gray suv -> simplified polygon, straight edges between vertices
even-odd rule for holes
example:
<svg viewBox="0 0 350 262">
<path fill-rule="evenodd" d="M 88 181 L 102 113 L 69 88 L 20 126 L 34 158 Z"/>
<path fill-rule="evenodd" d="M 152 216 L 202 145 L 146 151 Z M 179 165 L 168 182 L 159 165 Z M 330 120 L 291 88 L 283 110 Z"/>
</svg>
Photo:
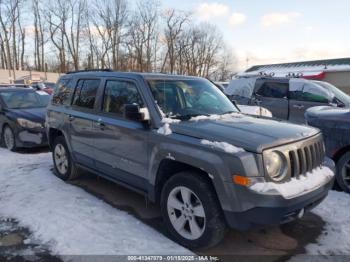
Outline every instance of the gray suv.
<svg viewBox="0 0 350 262">
<path fill-rule="evenodd" d="M 299 78 L 256 77 L 249 77 L 235 79 L 231 81 L 229 86 L 224 91 L 231 99 L 242 105 L 259 105 L 271 111 L 274 117 L 285 120 L 297 123 L 305 123 L 305 119 L 304 115 L 307 109 L 312 107 L 319 106 L 331 105 L 335 107 L 350 107 L 350 96 L 344 93 L 336 87 L 327 82 L 310 80 Z"/>
<path fill-rule="evenodd" d="M 218 88 L 207 80 L 200 78 L 159 74 L 121 73 L 109 71 L 87 71 L 69 73 L 60 77 L 47 112 L 46 122 L 48 139 L 52 150 L 56 176 L 64 180 L 77 179 L 81 169 L 87 170 L 142 194 L 151 201 L 159 203 L 166 227 L 175 241 L 190 248 L 208 247 L 217 244 L 223 237 L 228 227 L 245 230 L 255 225 L 278 224 L 289 222 L 299 217 L 322 201 L 327 195 L 334 182 L 334 163 L 325 157 L 322 135 L 317 129 L 269 119 L 257 118 L 242 114 Z"/>
</svg>

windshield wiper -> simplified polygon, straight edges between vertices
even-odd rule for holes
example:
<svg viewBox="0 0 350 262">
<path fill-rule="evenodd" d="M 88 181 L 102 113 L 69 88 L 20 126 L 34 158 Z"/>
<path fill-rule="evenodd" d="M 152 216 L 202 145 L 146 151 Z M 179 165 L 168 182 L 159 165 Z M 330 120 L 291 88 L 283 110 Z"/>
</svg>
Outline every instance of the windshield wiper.
<svg viewBox="0 0 350 262">
<path fill-rule="evenodd" d="M 204 116 L 211 116 L 208 114 L 188 114 L 184 115 L 175 115 L 169 116 L 169 118 L 183 120 L 183 121 L 188 120 L 189 120 L 193 117 Z"/>
</svg>

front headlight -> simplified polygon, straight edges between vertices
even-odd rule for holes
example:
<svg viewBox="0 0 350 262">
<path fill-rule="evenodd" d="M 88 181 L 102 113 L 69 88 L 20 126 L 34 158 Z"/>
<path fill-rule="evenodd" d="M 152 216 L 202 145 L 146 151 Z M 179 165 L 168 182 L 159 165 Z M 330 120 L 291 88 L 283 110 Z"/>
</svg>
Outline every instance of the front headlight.
<svg viewBox="0 0 350 262">
<path fill-rule="evenodd" d="M 43 128 L 43 125 L 40 123 L 34 122 L 26 119 L 20 118 L 18 118 L 17 121 L 18 124 L 23 127 L 26 128 L 34 129 L 35 128 Z"/>
<path fill-rule="evenodd" d="M 264 155 L 264 161 L 266 170 L 271 179 L 278 182 L 282 180 L 286 177 L 287 173 L 287 162 L 284 156 L 280 153 L 276 151 L 272 151 L 274 152 L 269 152 L 268 154 Z"/>
</svg>

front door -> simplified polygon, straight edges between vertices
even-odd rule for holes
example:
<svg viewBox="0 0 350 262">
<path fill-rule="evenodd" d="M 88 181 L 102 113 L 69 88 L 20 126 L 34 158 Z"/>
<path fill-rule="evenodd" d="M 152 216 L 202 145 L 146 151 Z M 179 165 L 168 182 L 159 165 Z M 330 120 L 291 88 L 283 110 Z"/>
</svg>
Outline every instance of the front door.
<svg viewBox="0 0 350 262">
<path fill-rule="evenodd" d="M 288 83 L 283 83 L 272 81 L 268 81 L 261 83 L 257 83 L 257 84 L 252 102 L 256 105 L 261 106 L 271 111 L 274 117 L 285 120 L 289 119 L 288 118 Z"/>
<path fill-rule="evenodd" d="M 93 123 L 95 149 L 94 151 L 96 162 L 96 168 L 112 178 L 123 182 L 129 184 L 142 190 L 146 189 L 148 162 L 147 146 L 148 136 L 148 131 L 141 122 L 132 121 L 124 118 L 124 106 L 128 104 L 137 104 L 141 107 L 144 107 L 143 100 L 137 88 L 137 84 L 131 80 L 121 79 L 107 79 L 104 84 L 103 95 L 100 108 L 99 119 Z"/>
<path fill-rule="evenodd" d="M 330 102 L 326 92 L 320 87 L 311 83 L 305 82 L 299 89 L 291 90 L 289 94 L 290 99 L 289 108 L 290 113 L 289 114 L 289 120 L 296 123 L 305 123 L 305 114 L 306 110 L 312 107 L 319 106 L 329 105 Z"/>
</svg>

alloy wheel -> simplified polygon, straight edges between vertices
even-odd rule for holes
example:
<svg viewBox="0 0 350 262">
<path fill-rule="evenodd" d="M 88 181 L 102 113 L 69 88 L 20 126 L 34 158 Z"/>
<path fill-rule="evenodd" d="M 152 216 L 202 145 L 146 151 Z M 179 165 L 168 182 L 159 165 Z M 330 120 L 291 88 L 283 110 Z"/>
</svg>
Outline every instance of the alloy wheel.
<svg viewBox="0 0 350 262">
<path fill-rule="evenodd" d="M 347 187 L 350 188 L 350 159 L 348 159 L 348 160 L 343 167 L 341 171 L 341 174 L 344 182 Z"/>
<path fill-rule="evenodd" d="M 13 149 L 15 146 L 15 140 L 14 135 L 12 131 L 9 127 L 6 127 L 4 131 L 4 139 L 5 145 L 9 150 L 13 150 Z"/>
<path fill-rule="evenodd" d="M 67 153 L 65 147 L 61 144 L 57 144 L 54 150 L 54 154 L 55 162 L 57 169 L 60 173 L 60 174 L 64 175 L 67 173 L 68 169 L 68 158 Z"/>
<path fill-rule="evenodd" d="M 173 189 L 168 196 L 167 203 L 167 209 L 171 224 L 178 234 L 187 239 L 191 240 L 195 240 L 200 238 L 203 234 L 205 230 L 206 224 L 206 218 L 203 205 L 202 203 L 196 194 L 188 188 L 183 186 L 178 186 Z"/>
</svg>

